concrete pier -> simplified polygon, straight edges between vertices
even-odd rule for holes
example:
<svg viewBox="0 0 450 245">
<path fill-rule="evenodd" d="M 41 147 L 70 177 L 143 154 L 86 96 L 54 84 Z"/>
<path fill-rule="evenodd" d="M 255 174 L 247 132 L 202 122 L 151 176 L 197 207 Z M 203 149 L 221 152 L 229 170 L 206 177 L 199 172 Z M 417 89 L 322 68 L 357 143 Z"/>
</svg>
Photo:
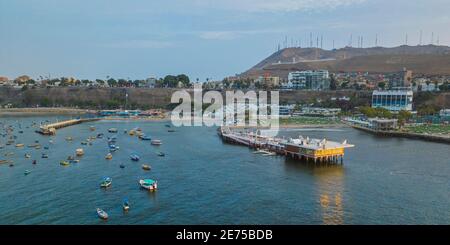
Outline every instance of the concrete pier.
<svg viewBox="0 0 450 245">
<path fill-rule="evenodd" d="M 38 133 L 45 135 L 52 135 L 56 134 L 56 130 L 62 128 L 78 124 L 80 124 L 85 122 L 89 122 L 101 120 L 98 118 L 90 118 L 88 119 L 73 119 L 59 122 L 43 125 L 41 125 L 39 130 L 35 131 Z"/>
</svg>

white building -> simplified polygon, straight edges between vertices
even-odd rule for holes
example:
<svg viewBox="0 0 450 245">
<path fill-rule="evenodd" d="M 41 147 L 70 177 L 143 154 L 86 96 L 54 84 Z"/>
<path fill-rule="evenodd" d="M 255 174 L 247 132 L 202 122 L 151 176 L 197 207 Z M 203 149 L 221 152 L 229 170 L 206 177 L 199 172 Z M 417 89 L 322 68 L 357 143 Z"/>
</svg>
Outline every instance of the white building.
<svg viewBox="0 0 450 245">
<path fill-rule="evenodd" d="M 403 110 L 412 111 L 413 93 L 412 89 L 402 88 L 396 88 L 398 89 L 386 90 L 377 90 L 373 91 L 372 98 L 372 107 L 375 108 L 381 107 L 387 109 L 391 111 L 398 111 Z"/>
<path fill-rule="evenodd" d="M 442 117 L 450 117 L 450 109 L 441 109 L 439 114 L 441 118 Z"/>
<path fill-rule="evenodd" d="M 302 71 L 290 72 L 288 76 L 288 83 L 284 84 L 283 88 L 288 89 L 300 89 L 321 90 L 325 90 L 329 89 L 330 85 L 329 72 L 326 70 L 309 70 L 307 71 Z"/>
<path fill-rule="evenodd" d="M 145 87 L 150 88 L 155 88 L 157 79 L 152 77 L 151 78 L 147 78 L 145 82 L 146 82 L 145 85 Z"/>
</svg>

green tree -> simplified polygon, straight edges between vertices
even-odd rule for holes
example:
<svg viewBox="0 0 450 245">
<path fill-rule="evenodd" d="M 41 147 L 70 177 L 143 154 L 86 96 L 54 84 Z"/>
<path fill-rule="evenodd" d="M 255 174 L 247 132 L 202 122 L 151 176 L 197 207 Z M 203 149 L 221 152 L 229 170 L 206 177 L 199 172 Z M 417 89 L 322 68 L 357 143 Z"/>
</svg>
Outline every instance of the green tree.
<svg viewBox="0 0 450 245">
<path fill-rule="evenodd" d="M 118 83 L 117 82 L 115 79 L 111 78 L 107 80 L 107 85 L 108 83 L 109 87 L 116 87 Z"/>
<path fill-rule="evenodd" d="M 384 90 L 386 86 L 386 83 L 384 82 L 379 82 L 378 85 L 378 87 Z"/>
</svg>

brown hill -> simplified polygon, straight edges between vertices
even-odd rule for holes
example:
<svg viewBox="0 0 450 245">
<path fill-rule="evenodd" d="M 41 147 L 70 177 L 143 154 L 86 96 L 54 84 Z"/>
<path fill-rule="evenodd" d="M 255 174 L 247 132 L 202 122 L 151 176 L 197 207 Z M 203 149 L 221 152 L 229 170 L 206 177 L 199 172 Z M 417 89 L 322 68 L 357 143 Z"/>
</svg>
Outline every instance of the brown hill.
<svg viewBox="0 0 450 245">
<path fill-rule="evenodd" d="M 242 74 L 243 77 L 255 77 L 267 73 L 285 78 L 290 71 L 314 69 L 327 69 L 333 72 L 343 71 L 350 72 L 368 72 L 381 73 L 398 71 L 405 67 L 412 70 L 416 73 L 435 75 L 450 75 L 450 47 L 444 46 L 426 45 L 428 46 L 402 46 L 391 48 L 376 47 L 372 48 L 346 48 L 335 50 L 326 50 L 314 48 L 289 48 L 278 51 L 273 54 Z"/>
</svg>

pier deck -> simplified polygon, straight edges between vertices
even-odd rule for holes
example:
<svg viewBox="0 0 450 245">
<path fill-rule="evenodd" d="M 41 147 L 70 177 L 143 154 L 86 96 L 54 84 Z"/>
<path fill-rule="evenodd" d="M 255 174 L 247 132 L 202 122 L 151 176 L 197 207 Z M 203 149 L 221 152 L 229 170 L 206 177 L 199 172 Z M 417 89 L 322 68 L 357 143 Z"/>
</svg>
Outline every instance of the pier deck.
<svg viewBox="0 0 450 245">
<path fill-rule="evenodd" d="M 101 120 L 98 118 L 91 118 L 87 119 L 72 119 L 64 121 L 53 123 L 39 126 L 41 127 L 35 132 L 45 135 L 52 135 L 56 134 L 56 130 L 62 128 L 74 125 L 79 124 L 86 122 L 89 122 Z"/>
<path fill-rule="evenodd" d="M 253 133 L 233 132 L 229 127 L 221 127 L 218 132 L 223 141 L 234 144 L 244 145 L 250 148 L 264 150 L 295 159 L 307 161 L 334 163 L 343 163 L 343 159 L 346 148 L 354 147 L 354 145 L 349 144 L 345 141 L 341 143 L 327 140 L 325 139 L 313 139 L 301 137 L 297 139 L 286 139 L 263 136 Z"/>
</svg>

